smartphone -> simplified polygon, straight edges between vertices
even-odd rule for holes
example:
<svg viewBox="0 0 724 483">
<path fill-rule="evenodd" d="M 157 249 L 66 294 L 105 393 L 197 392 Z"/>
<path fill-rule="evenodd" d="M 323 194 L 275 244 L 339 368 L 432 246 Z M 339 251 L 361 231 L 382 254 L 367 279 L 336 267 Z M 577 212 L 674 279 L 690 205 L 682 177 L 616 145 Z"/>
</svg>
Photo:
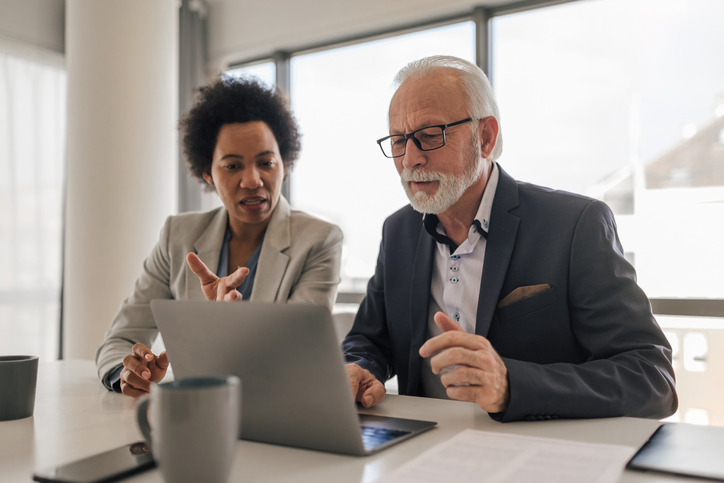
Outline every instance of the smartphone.
<svg viewBox="0 0 724 483">
<path fill-rule="evenodd" d="M 154 467 L 155 463 L 149 447 L 145 442 L 137 442 L 83 459 L 35 473 L 32 477 L 34 481 L 45 483 L 102 483 L 115 481 Z"/>
</svg>

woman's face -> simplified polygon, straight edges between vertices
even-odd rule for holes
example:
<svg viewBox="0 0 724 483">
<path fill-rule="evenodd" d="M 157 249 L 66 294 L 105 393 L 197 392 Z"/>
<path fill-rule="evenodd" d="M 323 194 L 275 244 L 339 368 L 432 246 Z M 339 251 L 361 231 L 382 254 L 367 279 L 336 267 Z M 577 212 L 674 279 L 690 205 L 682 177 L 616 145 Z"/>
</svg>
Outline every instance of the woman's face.
<svg viewBox="0 0 724 483">
<path fill-rule="evenodd" d="M 259 121 L 228 124 L 223 125 L 219 131 L 213 157 L 210 175 L 204 174 L 205 181 L 214 186 L 227 210 L 232 228 L 242 228 L 246 225 L 268 224 L 270 216 L 278 202 L 285 173 L 285 167 L 280 155 L 278 145 L 274 135 L 266 123 Z"/>
</svg>

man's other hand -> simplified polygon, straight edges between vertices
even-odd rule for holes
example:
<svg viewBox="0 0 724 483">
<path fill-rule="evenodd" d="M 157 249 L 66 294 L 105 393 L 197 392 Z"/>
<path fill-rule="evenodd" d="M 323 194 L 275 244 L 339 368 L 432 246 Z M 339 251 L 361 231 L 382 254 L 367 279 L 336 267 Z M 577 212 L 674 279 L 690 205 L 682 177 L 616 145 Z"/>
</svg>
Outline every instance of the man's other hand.
<svg viewBox="0 0 724 483">
<path fill-rule="evenodd" d="M 126 395 L 136 398 L 141 396 L 150 392 L 151 384 L 158 382 L 165 376 L 169 363 L 166 352 L 162 352 L 159 356 L 155 356 L 150 349 L 143 344 L 138 343 L 133 346 L 133 354 L 126 356 L 123 361 L 124 367 L 121 372 L 120 381 L 121 392 Z"/>
<path fill-rule="evenodd" d="M 441 381 L 445 388 L 448 396 L 453 399 L 477 403 L 482 409 L 490 413 L 503 412 L 509 405 L 509 389 L 507 379 L 507 369 L 503 361 L 486 338 L 478 335 L 465 332 L 451 319 L 442 312 L 437 312 L 433 320 L 444 333 L 430 339 L 421 347 L 419 352 L 422 357 L 432 357 L 430 362 L 433 373 L 438 374 L 446 368 L 452 368 L 441 375 Z"/>
<path fill-rule="evenodd" d="M 187 256 L 187 262 L 192 271 L 196 274 L 200 281 L 202 290 L 207 299 L 213 301 L 231 301 L 242 300 L 242 295 L 237 289 L 249 273 L 249 269 L 242 266 L 226 277 L 220 278 L 209 269 L 197 255 L 191 252 Z"/>
<path fill-rule="evenodd" d="M 361 403 L 365 408 L 369 408 L 383 400 L 386 394 L 386 390 L 383 384 L 373 375 L 368 371 L 355 364 L 349 364 L 345 366 L 346 368 L 348 377 L 353 396 L 356 402 Z"/>
</svg>

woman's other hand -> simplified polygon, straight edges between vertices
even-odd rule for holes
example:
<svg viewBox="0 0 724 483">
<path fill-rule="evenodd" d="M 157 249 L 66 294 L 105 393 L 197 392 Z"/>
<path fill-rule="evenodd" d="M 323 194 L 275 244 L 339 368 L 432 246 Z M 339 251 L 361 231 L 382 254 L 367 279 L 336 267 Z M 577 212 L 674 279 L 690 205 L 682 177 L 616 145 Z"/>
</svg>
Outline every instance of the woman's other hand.
<svg viewBox="0 0 724 483">
<path fill-rule="evenodd" d="M 187 262 L 192 271 L 196 274 L 200 281 L 202 290 L 207 299 L 213 301 L 234 301 L 242 299 L 242 295 L 237 289 L 248 275 L 249 271 L 246 267 L 241 267 L 226 277 L 220 278 L 213 273 L 194 253 L 187 254 Z"/>
<path fill-rule="evenodd" d="M 166 352 L 162 352 L 159 356 L 155 356 L 150 349 L 140 342 L 133 346 L 133 354 L 128 355 L 124 358 L 123 363 L 124 367 L 121 372 L 120 381 L 121 392 L 125 395 L 136 398 L 149 393 L 151 387 L 151 383 L 156 383 L 163 379 L 167 371 L 169 364 L 168 358 Z"/>
</svg>

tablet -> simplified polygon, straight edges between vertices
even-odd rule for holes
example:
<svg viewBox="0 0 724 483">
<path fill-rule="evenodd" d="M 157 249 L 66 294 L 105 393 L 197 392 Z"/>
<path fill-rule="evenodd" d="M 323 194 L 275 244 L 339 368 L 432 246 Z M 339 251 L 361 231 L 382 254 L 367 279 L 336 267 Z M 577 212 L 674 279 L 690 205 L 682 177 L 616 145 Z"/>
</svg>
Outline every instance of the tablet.
<svg viewBox="0 0 724 483">
<path fill-rule="evenodd" d="M 665 423 L 660 426 L 627 464 L 627 469 L 658 472 L 684 476 L 706 478 L 724 482 L 724 427 L 704 426 L 680 423 Z"/>
</svg>

